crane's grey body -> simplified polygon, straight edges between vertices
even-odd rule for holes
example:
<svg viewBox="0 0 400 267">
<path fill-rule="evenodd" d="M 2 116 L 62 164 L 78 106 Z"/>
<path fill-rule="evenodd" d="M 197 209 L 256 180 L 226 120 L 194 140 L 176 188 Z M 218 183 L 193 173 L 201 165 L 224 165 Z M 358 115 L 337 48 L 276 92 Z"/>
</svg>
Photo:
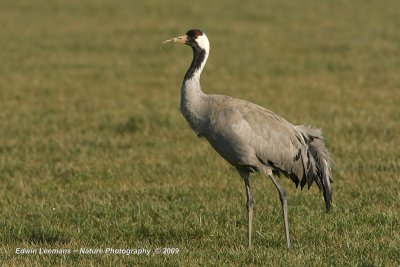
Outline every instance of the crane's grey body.
<svg viewBox="0 0 400 267">
<path fill-rule="evenodd" d="M 244 180 L 246 188 L 249 227 L 248 232 L 249 248 L 252 244 L 253 198 L 251 192 L 249 178 L 251 172 L 261 172 L 269 176 L 278 190 L 282 206 L 287 244 L 290 247 L 287 213 L 287 204 L 286 195 L 273 176 L 282 173 L 294 181 L 296 186 L 300 183 L 302 188 L 307 183 L 309 188 L 314 180 L 323 191 L 326 207 L 329 211 L 331 200 L 331 159 L 323 143 L 321 130 L 305 126 L 294 126 L 278 115 L 256 104 L 227 96 L 203 94 L 200 85 L 200 75 L 203 69 L 209 53 L 209 45 L 207 37 L 201 31 L 193 33 L 189 31 L 186 37 L 193 35 L 191 41 L 185 41 L 193 48 L 194 54 L 192 64 L 185 76 L 181 90 L 181 111 L 192 129 L 196 132 L 197 136 L 206 138 L 213 148 L 226 160 L 235 167 Z"/>
<path fill-rule="evenodd" d="M 220 95 L 204 95 L 205 102 L 202 106 L 203 110 L 197 118 L 193 120 L 193 116 L 185 116 L 191 126 L 198 136 L 204 136 L 218 153 L 225 159 L 234 166 L 239 168 L 248 167 L 252 167 L 256 168 L 262 165 L 269 166 L 270 162 L 275 163 L 277 167 L 290 173 L 297 173 L 299 178 L 303 176 L 303 162 L 302 157 L 296 157 L 299 152 L 304 156 L 306 147 L 305 141 L 299 130 L 285 120 L 270 111 L 252 103 L 242 100 Z"/>
</svg>

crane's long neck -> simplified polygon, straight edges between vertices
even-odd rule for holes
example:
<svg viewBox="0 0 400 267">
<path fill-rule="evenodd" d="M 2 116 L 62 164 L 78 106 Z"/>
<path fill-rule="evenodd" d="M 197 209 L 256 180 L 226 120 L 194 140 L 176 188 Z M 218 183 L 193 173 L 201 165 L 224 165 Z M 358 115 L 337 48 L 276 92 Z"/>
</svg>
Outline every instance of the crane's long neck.
<svg viewBox="0 0 400 267">
<path fill-rule="evenodd" d="M 202 48 L 198 45 L 192 46 L 193 52 L 193 59 L 191 64 L 185 75 L 182 85 L 181 94 L 181 101 L 180 105 L 181 111 L 191 127 L 199 136 L 206 114 L 206 95 L 202 92 L 200 84 L 200 76 L 203 69 L 206 63 L 208 56 L 209 51 L 209 47 Z"/>
<path fill-rule="evenodd" d="M 193 51 L 193 59 L 191 64 L 185 75 L 184 80 L 184 82 L 188 80 L 193 79 L 197 80 L 199 83 L 201 73 L 206 63 L 208 57 L 209 49 L 200 48 L 199 46 L 194 46 L 192 47 Z M 200 85 L 199 88 L 200 90 Z"/>
</svg>

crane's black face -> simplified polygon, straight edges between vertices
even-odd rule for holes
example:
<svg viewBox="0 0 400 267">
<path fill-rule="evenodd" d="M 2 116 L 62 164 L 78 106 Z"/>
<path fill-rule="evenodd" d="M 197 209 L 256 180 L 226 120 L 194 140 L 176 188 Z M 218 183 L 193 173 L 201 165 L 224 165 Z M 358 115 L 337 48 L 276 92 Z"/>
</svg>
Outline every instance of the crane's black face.
<svg viewBox="0 0 400 267">
<path fill-rule="evenodd" d="M 190 46 L 196 46 L 198 45 L 196 39 L 199 37 L 204 35 L 204 34 L 201 30 L 195 29 L 191 29 L 186 33 L 187 39 L 186 44 Z"/>
</svg>

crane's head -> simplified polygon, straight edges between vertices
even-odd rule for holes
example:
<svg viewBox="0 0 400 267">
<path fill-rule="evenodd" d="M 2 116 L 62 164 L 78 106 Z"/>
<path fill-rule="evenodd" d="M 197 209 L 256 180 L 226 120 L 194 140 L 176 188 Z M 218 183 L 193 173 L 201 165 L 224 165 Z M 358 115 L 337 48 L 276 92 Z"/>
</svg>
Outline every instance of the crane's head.
<svg viewBox="0 0 400 267">
<path fill-rule="evenodd" d="M 192 47 L 193 48 L 199 48 L 203 50 L 209 51 L 209 42 L 207 37 L 203 31 L 197 29 L 194 29 L 190 30 L 184 35 L 169 39 L 163 42 L 163 44 L 168 43 L 180 43 L 188 45 Z"/>
</svg>

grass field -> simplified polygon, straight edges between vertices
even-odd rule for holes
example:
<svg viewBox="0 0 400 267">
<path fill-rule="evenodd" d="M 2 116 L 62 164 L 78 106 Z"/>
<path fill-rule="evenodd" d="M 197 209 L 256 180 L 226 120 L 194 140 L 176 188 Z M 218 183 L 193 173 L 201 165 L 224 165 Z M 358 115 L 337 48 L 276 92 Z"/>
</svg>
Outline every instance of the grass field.
<svg viewBox="0 0 400 267">
<path fill-rule="evenodd" d="M 400 123 L 400 2 L 394 0 L 344 1 L 201 1 L 27 1 L 6 1 L 0 0 L 0 265 L 9 266 L 116 266 L 120 265 L 151 266 L 400 266 Z M 288 194 L 289 220 L 293 249 L 286 249 L 278 195 L 270 180 L 255 174 L 251 181 L 255 198 L 254 249 L 249 252 L 246 247 L 246 216 L 244 184 L 234 169 L 221 159 L 204 140 L 197 139 L 179 112 L 180 82 L 192 58 L 191 49 L 181 46 L 166 46 L 160 51 L 160 43 L 165 39 L 182 34 L 194 27 L 204 29 L 211 42 L 211 54 L 202 78 L 203 90 L 208 93 L 225 94 L 255 102 L 272 110 L 294 123 L 312 124 L 323 129 L 328 147 L 334 158 L 334 202 L 331 214 L 325 214 L 323 199 L 315 186 L 309 191 L 296 189 L 288 179 L 279 179 Z M 15 248 L 70 249 L 107 248 L 179 248 L 179 253 L 172 255 L 84 255 L 74 252 L 68 255 L 16 255 Z"/>
</svg>

